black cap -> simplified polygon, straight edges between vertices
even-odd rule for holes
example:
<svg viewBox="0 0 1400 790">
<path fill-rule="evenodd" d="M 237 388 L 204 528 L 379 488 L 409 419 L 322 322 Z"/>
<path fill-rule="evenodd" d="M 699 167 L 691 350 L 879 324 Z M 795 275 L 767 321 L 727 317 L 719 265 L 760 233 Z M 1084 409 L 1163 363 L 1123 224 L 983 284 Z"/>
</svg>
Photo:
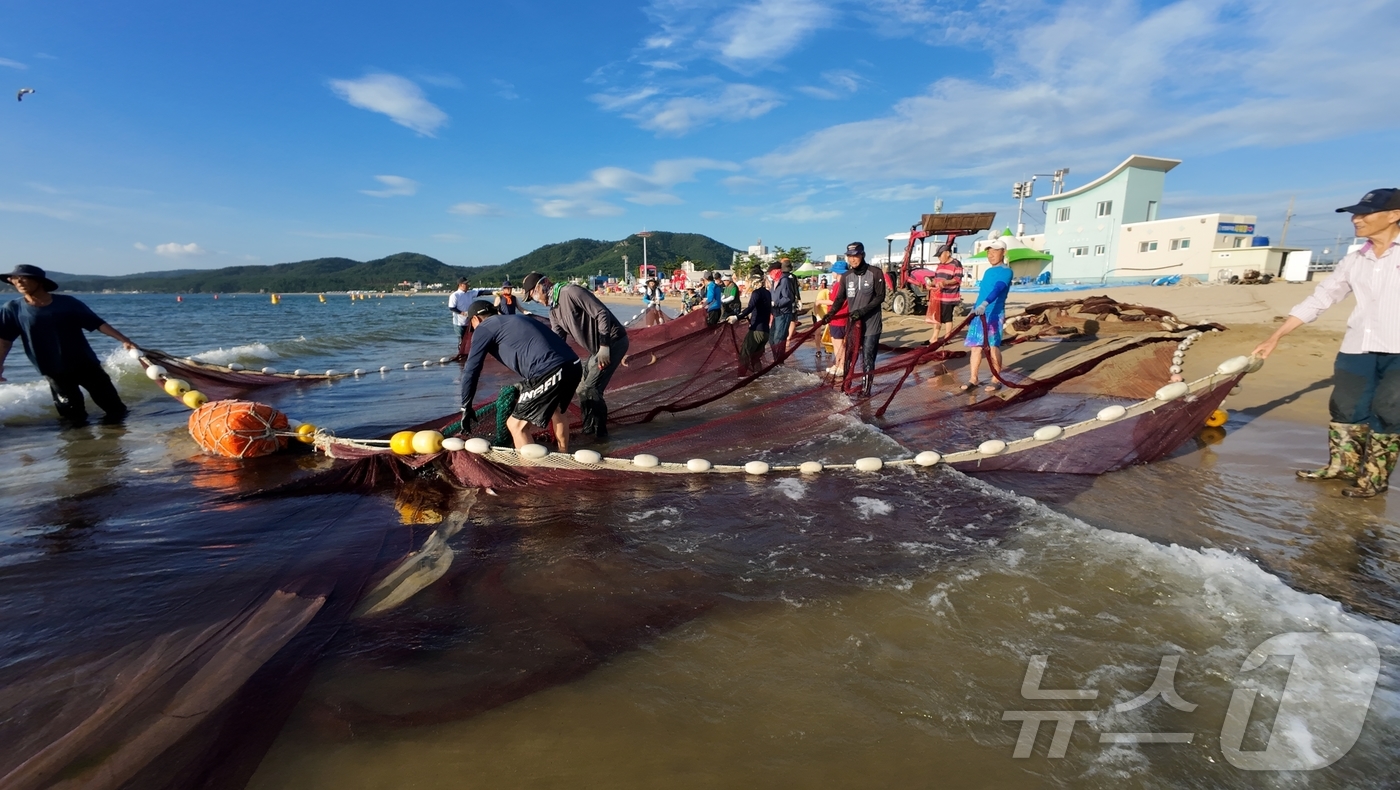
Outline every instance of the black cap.
<svg viewBox="0 0 1400 790">
<path fill-rule="evenodd" d="M 937 250 L 936 255 L 941 255 L 946 252 L 951 254 L 954 250 L 952 245 L 948 243 L 939 246 Z"/>
<path fill-rule="evenodd" d="M 458 283 L 460 285 L 469 285 L 469 279 L 464 276 L 459 278 Z"/>
<path fill-rule="evenodd" d="M 469 304 L 467 308 L 466 313 L 469 317 L 474 316 L 487 317 L 497 315 L 499 312 L 493 303 L 485 300 L 478 299 Z"/>
<path fill-rule="evenodd" d="M 1355 214 L 1368 214 L 1393 210 L 1400 210 L 1400 188 L 1384 188 L 1373 190 L 1365 194 L 1358 203 L 1352 206 L 1336 209 L 1337 213 L 1349 212 Z"/>
<path fill-rule="evenodd" d="M 531 295 L 535 289 L 540 280 L 545 278 L 543 274 L 536 272 L 531 272 L 523 278 L 521 287 L 525 295 L 527 301 L 531 300 Z"/>
<path fill-rule="evenodd" d="M 13 283 L 11 278 L 18 276 L 23 276 L 41 280 L 44 286 L 47 291 L 55 291 L 59 289 L 59 285 L 51 279 L 47 277 L 45 271 L 41 268 L 36 266 L 25 264 L 18 264 L 12 272 L 4 276 L 5 281 Z"/>
<path fill-rule="evenodd" d="M 853 242 L 847 245 L 846 252 L 847 255 L 859 255 L 863 256 L 865 253 L 865 249 L 863 243 L 859 242 Z"/>
</svg>

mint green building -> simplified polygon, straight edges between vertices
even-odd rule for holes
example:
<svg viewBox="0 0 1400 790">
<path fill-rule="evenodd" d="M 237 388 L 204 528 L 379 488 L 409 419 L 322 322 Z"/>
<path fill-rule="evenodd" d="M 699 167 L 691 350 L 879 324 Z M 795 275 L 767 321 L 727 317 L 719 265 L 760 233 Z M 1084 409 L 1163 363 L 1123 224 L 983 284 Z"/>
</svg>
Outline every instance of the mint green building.
<svg viewBox="0 0 1400 790">
<path fill-rule="evenodd" d="M 1133 155 L 1101 177 L 1081 187 L 1054 195 L 1036 198 L 1044 204 L 1046 219 L 1043 250 L 1052 256 L 1051 273 L 1054 282 L 1093 281 L 1120 276 L 1113 271 L 1119 256 L 1120 230 L 1124 224 L 1156 220 L 1164 189 L 1165 174 L 1180 164 L 1180 160 Z"/>
</svg>

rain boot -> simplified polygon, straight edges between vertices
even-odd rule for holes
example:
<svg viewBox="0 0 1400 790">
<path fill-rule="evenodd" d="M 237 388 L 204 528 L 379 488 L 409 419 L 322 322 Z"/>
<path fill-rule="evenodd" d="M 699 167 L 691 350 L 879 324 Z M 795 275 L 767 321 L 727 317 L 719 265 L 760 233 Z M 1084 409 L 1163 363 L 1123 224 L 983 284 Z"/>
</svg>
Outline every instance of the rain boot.
<svg viewBox="0 0 1400 790">
<path fill-rule="evenodd" d="M 1328 429 L 1329 461 L 1328 466 L 1313 470 L 1300 470 L 1296 472 L 1298 478 L 1308 480 L 1341 479 L 1352 480 L 1357 479 L 1371 432 L 1370 425 L 1331 422 Z"/>
<path fill-rule="evenodd" d="M 1387 434 L 1376 432 L 1370 435 L 1367 447 L 1367 457 L 1358 475 L 1356 487 L 1343 490 L 1343 495 L 1354 498 L 1370 498 L 1388 490 L 1388 482 L 1400 455 L 1400 434 Z"/>
<path fill-rule="evenodd" d="M 873 373 L 866 373 L 863 377 L 861 387 L 861 397 L 870 397 L 872 392 L 873 384 Z"/>
</svg>

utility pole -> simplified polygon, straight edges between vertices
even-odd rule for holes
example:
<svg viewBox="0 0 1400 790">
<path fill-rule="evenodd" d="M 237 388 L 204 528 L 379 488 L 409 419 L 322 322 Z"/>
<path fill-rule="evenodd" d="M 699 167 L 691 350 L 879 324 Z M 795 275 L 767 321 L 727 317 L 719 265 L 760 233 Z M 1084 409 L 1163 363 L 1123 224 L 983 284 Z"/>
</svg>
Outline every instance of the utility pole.
<svg viewBox="0 0 1400 790">
<path fill-rule="evenodd" d="M 648 231 L 644 230 L 636 234 L 636 235 L 640 236 L 643 240 L 644 251 L 643 272 L 649 272 L 647 260 L 647 240 L 653 233 Z"/>
<path fill-rule="evenodd" d="M 1280 241 L 1280 246 L 1286 246 L 1287 235 L 1293 212 L 1294 202 L 1295 196 L 1291 196 L 1283 225 Z"/>
<path fill-rule="evenodd" d="M 622 258 L 624 265 L 623 277 L 621 281 L 620 280 L 620 285 L 625 286 L 627 277 L 628 267 L 628 256 L 623 254 Z"/>
</svg>

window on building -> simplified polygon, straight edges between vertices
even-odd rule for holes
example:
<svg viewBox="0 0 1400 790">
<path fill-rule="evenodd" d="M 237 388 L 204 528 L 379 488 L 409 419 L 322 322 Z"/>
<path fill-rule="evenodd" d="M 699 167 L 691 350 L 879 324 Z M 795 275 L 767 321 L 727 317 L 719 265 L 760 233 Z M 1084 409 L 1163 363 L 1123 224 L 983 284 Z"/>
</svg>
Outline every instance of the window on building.
<svg viewBox="0 0 1400 790">
<path fill-rule="evenodd" d="M 1096 214 L 1097 217 L 1103 217 L 1111 215 L 1112 211 L 1113 203 L 1112 201 L 1102 201 L 1097 203 Z"/>
<path fill-rule="evenodd" d="M 1139 252 L 1145 252 L 1156 251 L 1158 247 L 1158 241 L 1144 241 L 1139 244 Z"/>
<path fill-rule="evenodd" d="M 1191 240 L 1187 237 L 1182 239 L 1173 239 L 1171 242 L 1171 250 L 1189 249 L 1191 245 Z"/>
<path fill-rule="evenodd" d="M 1094 256 L 1101 256 L 1106 254 L 1106 245 L 1096 245 L 1094 249 Z"/>
<path fill-rule="evenodd" d="M 1072 247 L 1070 251 L 1072 257 L 1086 257 L 1088 254 L 1088 246 Z"/>
<path fill-rule="evenodd" d="M 1146 221 L 1155 221 L 1157 218 L 1158 201 L 1149 201 L 1147 209 Z"/>
<path fill-rule="evenodd" d="M 1245 238 L 1241 236 L 1238 236 L 1233 239 L 1233 248 L 1240 248 L 1244 246 Z"/>
<path fill-rule="evenodd" d="M 1070 218 L 1070 207 L 1062 207 L 1057 209 L 1056 216 L 1056 222 L 1067 222 Z"/>
</svg>

